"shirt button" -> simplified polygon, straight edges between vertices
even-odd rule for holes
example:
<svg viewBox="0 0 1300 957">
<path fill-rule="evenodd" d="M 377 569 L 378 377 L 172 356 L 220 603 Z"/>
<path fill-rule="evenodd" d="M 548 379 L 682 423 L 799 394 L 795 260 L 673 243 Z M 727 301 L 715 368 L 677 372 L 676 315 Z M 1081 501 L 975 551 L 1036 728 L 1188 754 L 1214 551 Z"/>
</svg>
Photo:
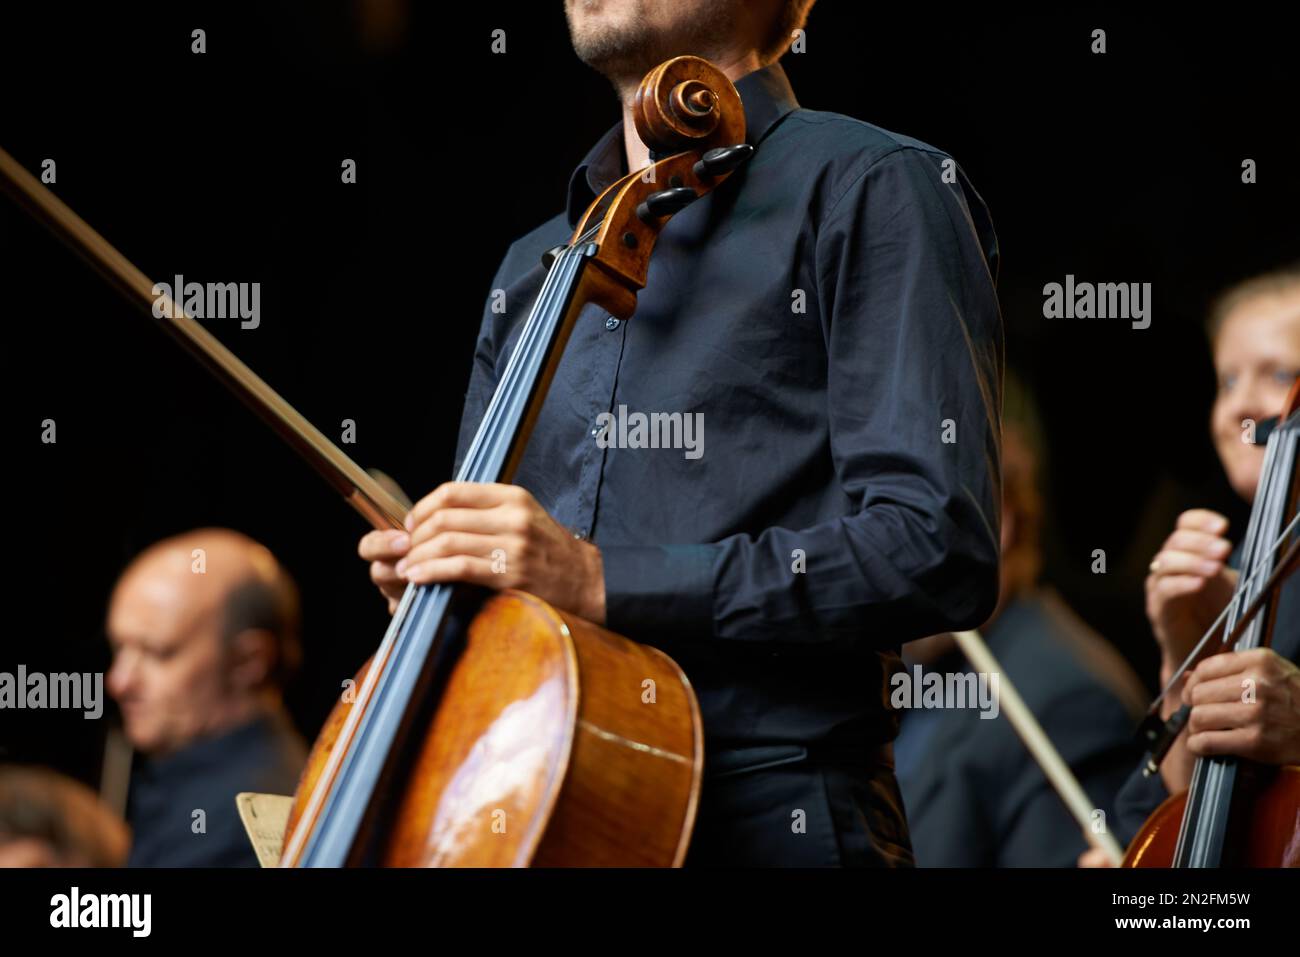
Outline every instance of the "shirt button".
<svg viewBox="0 0 1300 957">
<path fill-rule="evenodd" d="M 587 534 L 585 530 L 577 530 L 573 532 L 575 539 L 582 540 L 586 540 Z"/>
<path fill-rule="evenodd" d="M 606 329 L 610 331 L 616 330 L 620 324 L 620 320 L 615 317 L 611 316 L 606 319 L 605 325 Z"/>
</svg>

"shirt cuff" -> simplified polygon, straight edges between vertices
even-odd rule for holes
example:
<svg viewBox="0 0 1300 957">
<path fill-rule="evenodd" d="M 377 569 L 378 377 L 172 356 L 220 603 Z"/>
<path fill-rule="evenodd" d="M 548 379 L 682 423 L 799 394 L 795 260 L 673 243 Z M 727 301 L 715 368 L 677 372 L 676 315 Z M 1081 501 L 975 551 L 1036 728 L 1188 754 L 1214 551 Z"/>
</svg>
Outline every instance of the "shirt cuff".
<svg viewBox="0 0 1300 957">
<path fill-rule="evenodd" d="M 699 545 L 641 546 L 601 546 L 605 587 L 606 628 L 635 640 L 650 642 L 651 638 L 712 639 L 713 633 L 714 564 L 721 546 L 703 543 Z"/>
</svg>

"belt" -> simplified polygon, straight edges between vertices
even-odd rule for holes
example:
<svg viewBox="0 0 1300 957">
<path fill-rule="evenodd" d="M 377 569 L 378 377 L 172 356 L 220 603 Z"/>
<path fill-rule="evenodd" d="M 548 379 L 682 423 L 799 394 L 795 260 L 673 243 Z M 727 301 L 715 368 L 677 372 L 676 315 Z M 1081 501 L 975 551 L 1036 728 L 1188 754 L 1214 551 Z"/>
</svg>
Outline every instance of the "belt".
<svg viewBox="0 0 1300 957">
<path fill-rule="evenodd" d="M 804 762 L 811 764 L 839 764 L 862 767 L 885 767 L 893 770 L 893 742 L 857 745 L 834 742 L 810 742 L 805 744 L 784 744 L 723 746 L 705 750 L 704 771 L 706 777 L 719 778 L 782 765 Z"/>
</svg>

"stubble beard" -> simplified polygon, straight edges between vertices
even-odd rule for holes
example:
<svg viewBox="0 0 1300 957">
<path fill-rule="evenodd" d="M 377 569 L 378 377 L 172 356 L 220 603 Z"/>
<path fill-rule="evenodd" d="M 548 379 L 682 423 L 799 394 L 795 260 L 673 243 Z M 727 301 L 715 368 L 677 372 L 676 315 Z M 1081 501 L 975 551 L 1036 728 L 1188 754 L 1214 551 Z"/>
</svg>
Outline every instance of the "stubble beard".
<svg viewBox="0 0 1300 957">
<path fill-rule="evenodd" d="M 639 8 L 627 21 L 615 24 L 575 19 L 566 5 L 571 41 L 579 59 L 608 78 L 624 98 L 636 89 L 644 75 L 662 62 L 675 56 L 692 54 L 714 59 L 726 47 L 734 29 L 729 3 L 715 2 L 708 4 L 690 24 L 689 31 L 666 32 L 652 26 Z M 580 8 L 587 5 L 586 0 L 572 0 Z"/>
</svg>

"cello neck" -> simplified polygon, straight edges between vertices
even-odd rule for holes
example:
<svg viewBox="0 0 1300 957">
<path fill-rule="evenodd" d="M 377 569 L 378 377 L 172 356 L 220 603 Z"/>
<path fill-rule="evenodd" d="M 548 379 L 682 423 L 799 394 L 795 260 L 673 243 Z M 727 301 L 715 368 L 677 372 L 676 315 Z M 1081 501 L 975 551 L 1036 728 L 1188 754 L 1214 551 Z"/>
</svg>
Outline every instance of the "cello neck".
<svg viewBox="0 0 1300 957">
<path fill-rule="evenodd" d="M 475 606 L 473 590 L 443 585 L 421 586 L 408 586 L 358 696 L 358 703 L 344 728 L 343 737 L 322 774 L 327 786 L 315 788 L 304 816 L 309 826 L 296 829 L 283 857 L 286 865 L 335 867 L 366 862 L 366 854 L 373 851 L 384 780 L 392 773 L 420 716 L 410 703 L 430 700 L 456 654 Z M 531 311 L 460 469 L 458 480 L 474 482 L 508 481 L 545 397 L 546 387 L 584 301 L 577 295 L 588 254 L 582 246 L 566 248 L 555 260 Z"/>
<path fill-rule="evenodd" d="M 1300 486 L 1296 476 L 1300 449 L 1300 412 L 1293 412 L 1294 403 L 1290 398 L 1277 429 L 1269 436 L 1260 481 L 1243 545 L 1238 591 L 1234 595 L 1225 624 L 1225 634 L 1233 633 L 1244 610 L 1258 599 L 1263 603 L 1260 612 L 1245 626 L 1234 648 L 1242 651 L 1270 645 L 1276 610 L 1276 590 L 1270 595 L 1261 595 L 1265 589 L 1277 587 L 1270 582 L 1277 559 L 1277 551 L 1269 545 L 1277 540 L 1295 514 Z M 1239 760 L 1228 755 L 1197 758 L 1188 791 L 1186 807 L 1173 859 L 1174 867 L 1223 867 L 1230 839 L 1239 822 L 1234 820 L 1234 797 L 1239 786 Z"/>
<path fill-rule="evenodd" d="M 585 301 L 585 296 L 579 295 L 584 267 L 595 249 L 589 243 L 567 247 L 556 257 L 510 357 L 457 475 L 457 481 L 478 482 L 508 482 L 512 479 L 563 350 Z"/>
</svg>

